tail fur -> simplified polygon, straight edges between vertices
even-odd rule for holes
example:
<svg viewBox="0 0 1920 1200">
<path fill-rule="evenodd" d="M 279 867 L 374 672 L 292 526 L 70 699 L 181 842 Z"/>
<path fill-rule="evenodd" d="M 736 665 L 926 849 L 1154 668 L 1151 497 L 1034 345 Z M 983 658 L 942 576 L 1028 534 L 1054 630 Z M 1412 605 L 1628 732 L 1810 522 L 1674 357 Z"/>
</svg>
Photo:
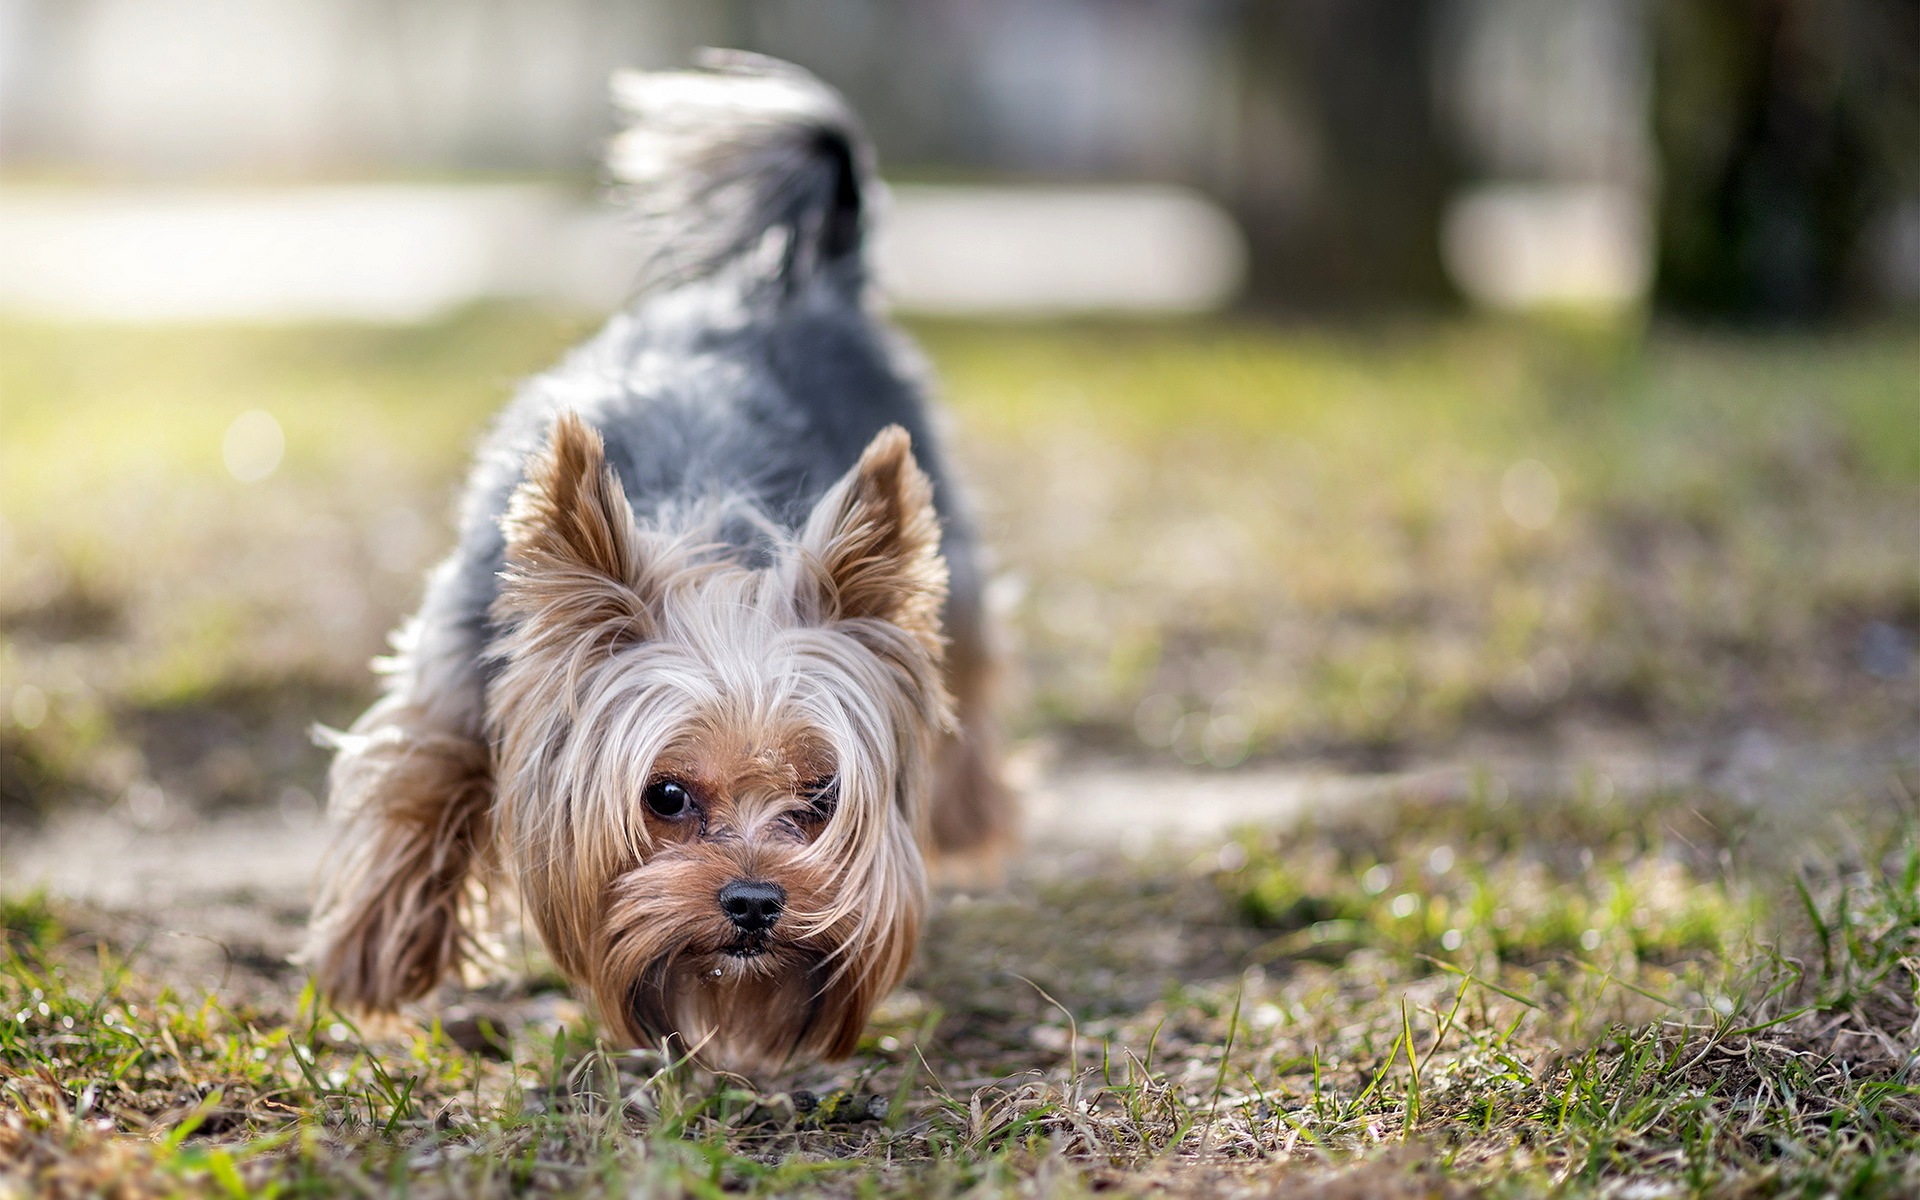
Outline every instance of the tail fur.
<svg viewBox="0 0 1920 1200">
<path fill-rule="evenodd" d="M 612 81 L 614 100 L 632 122 L 610 145 L 607 167 L 626 192 L 639 224 L 643 249 L 642 290 L 655 290 L 711 275 L 738 261 L 753 275 L 794 291 L 822 274 L 859 286 L 868 202 L 874 190 L 871 150 L 851 110 L 837 93 L 800 68 L 776 59 L 735 51 L 708 50 L 699 59 L 700 70 L 684 72 L 619 72 Z"/>
</svg>

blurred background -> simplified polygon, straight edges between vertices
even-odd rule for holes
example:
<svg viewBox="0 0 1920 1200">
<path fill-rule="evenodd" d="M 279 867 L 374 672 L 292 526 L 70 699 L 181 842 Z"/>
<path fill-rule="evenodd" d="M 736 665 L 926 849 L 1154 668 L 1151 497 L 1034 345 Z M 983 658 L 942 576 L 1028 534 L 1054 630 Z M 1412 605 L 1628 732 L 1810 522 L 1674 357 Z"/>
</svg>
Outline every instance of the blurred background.
<svg viewBox="0 0 1920 1200">
<path fill-rule="evenodd" d="M 1234 302 L 1307 314 L 1435 305 L 1661 307 L 1704 315 L 1805 319 L 1911 303 L 1920 293 L 1920 12 L 1910 0 L 1681 0 L 1422 0 L 1399 4 L 1285 0 L 923 0 L 915 3 L 803 0 L 491 0 L 487 2 L 7 0 L 0 4 L 0 162 L 16 180 L 167 187 L 165 212 L 67 196 L 10 195 L 6 302 L 123 315 L 246 315 L 246 308 L 414 316 L 482 294 L 528 292 L 597 304 L 620 293 L 618 258 L 584 196 L 611 123 L 604 82 L 615 67 L 681 65 L 699 45 L 741 45 L 802 62 L 843 88 L 867 118 L 897 178 L 965 185 L 1137 185 L 1128 190 L 1050 193 L 1010 212 L 967 190 L 907 190 L 891 265 L 906 308 L 1210 308 Z M 266 184 L 387 186 L 321 195 L 179 195 L 177 189 Z M 939 247 L 971 232 L 970 216 L 1012 235 L 963 255 Z M 523 183 L 460 196 L 431 189 L 486 178 Z M 250 277 L 299 270 L 276 291 Z M 176 277 L 195 260 L 207 280 Z"/>
<path fill-rule="evenodd" d="M 613 68 L 682 66 L 699 45 L 734 45 L 797 60 L 843 90 L 868 121 L 893 190 L 878 261 L 895 307 L 932 353 L 1001 577 L 995 591 L 1014 662 L 1008 718 L 1033 771 L 1089 763 L 1215 771 L 1279 763 L 1344 773 L 1502 754 L 1616 771 L 1679 748 L 1728 777 L 1785 761 L 1911 759 L 1920 723 L 1920 3 L 1903 0 L 341 0 L 0 0 L 0 830 L 75 808 L 164 829 L 239 807 L 311 822 L 324 764 L 305 727 L 349 720 L 373 692 L 365 666 L 449 542 L 448 501 L 480 430 L 517 380 L 549 363 L 625 295 L 633 260 L 597 174 Z"/>
</svg>

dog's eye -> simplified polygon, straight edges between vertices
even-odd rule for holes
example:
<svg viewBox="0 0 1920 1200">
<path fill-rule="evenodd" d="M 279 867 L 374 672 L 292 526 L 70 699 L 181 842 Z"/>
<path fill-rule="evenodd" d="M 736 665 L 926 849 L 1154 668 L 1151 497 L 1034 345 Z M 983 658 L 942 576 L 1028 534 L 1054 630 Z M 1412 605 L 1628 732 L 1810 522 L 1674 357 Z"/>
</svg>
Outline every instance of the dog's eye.
<svg viewBox="0 0 1920 1200">
<path fill-rule="evenodd" d="M 675 818 L 685 813 L 691 805 L 691 797 L 686 787 L 675 779 L 655 780 L 646 787 L 643 798 L 649 809 L 656 815 L 663 818 Z"/>
<path fill-rule="evenodd" d="M 801 794 L 808 802 L 810 810 L 804 815 L 810 820 L 823 821 L 831 816 L 837 804 L 839 789 L 838 776 L 809 782 L 801 787 Z"/>
</svg>

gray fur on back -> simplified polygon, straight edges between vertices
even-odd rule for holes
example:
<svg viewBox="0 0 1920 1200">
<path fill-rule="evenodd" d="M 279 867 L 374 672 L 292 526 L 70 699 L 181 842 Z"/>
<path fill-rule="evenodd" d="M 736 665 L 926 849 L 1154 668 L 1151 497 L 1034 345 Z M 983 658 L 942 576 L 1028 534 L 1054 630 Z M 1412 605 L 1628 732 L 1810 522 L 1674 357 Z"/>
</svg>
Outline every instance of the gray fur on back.
<svg viewBox="0 0 1920 1200">
<path fill-rule="evenodd" d="M 686 201 L 679 210 L 642 207 L 638 235 L 648 262 L 662 262 L 660 247 L 680 237 L 713 249 L 709 258 L 685 259 L 553 369 L 525 383 L 480 449 L 462 501 L 458 547 L 434 574 L 413 631 L 417 662 L 461 675 L 441 682 L 467 694 L 474 722 L 481 712 L 492 606 L 504 555 L 499 523 L 529 455 L 543 446 L 555 412 L 575 409 L 603 435 L 608 456 L 643 527 L 679 529 L 722 513 L 714 532 L 750 566 L 766 563 L 767 525 L 796 531 L 822 493 L 855 463 L 872 436 L 891 423 L 907 428 L 917 460 L 933 481 L 951 579 L 947 619 L 977 619 L 980 581 L 972 538 L 929 423 L 920 361 L 904 337 L 871 310 L 862 262 L 871 155 L 842 103 L 798 68 L 735 57 L 719 72 L 763 85 L 771 75 L 802 99 L 772 112 L 746 104 L 744 114 L 715 103 L 709 75 L 624 76 L 619 86 L 644 123 L 647 113 L 631 99 L 657 80 L 662 98 L 693 79 L 706 107 L 675 113 L 670 147 L 646 158 L 650 170 L 691 173 L 660 193 Z M 622 138 L 647 140 L 643 123 Z M 693 240 L 688 222 L 699 222 L 704 236 Z"/>
</svg>

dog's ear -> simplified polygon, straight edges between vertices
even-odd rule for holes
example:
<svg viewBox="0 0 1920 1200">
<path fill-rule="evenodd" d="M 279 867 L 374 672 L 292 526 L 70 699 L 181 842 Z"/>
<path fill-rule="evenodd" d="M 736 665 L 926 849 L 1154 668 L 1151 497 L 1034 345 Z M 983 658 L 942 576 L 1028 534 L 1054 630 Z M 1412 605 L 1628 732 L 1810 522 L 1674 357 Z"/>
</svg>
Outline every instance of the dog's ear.
<svg viewBox="0 0 1920 1200">
<path fill-rule="evenodd" d="M 817 503 L 801 536 L 802 566 L 798 596 L 803 616 L 823 624 L 854 619 L 877 619 L 891 623 L 918 639 L 936 658 L 942 653 L 941 610 L 947 591 L 947 567 L 939 553 L 940 527 L 929 479 L 914 460 L 907 431 L 890 425 L 872 440 L 857 463 Z"/>
<path fill-rule="evenodd" d="M 502 522 L 506 565 L 495 607 L 496 616 L 539 624 L 556 633 L 598 633 L 617 640 L 637 640 L 651 633 L 651 613 L 645 599 L 648 582 L 642 542 L 630 505 L 614 470 L 606 463 L 603 438 L 574 412 L 563 412 L 554 420 L 545 449 L 528 460 L 523 481 L 513 494 Z"/>
</svg>

